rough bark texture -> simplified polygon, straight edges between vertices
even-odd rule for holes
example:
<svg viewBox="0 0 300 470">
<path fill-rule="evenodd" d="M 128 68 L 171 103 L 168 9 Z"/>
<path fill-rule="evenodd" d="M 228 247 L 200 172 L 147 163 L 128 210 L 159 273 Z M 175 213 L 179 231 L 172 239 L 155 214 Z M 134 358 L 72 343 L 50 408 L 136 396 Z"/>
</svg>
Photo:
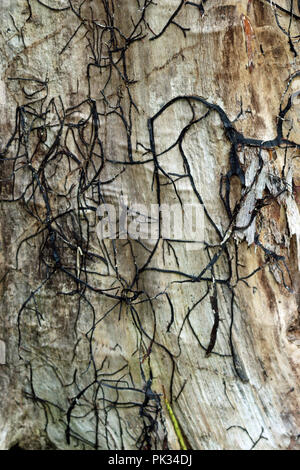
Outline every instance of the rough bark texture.
<svg viewBox="0 0 300 470">
<path fill-rule="evenodd" d="M 298 89 L 300 14 L 296 1 L 239 0 L 201 1 L 162 0 L 155 3 L 142 0 L 88 0 L 81 6 L 78 0 L 3 0 L 0 6 L 1 119 L 0 364 L 0 448 L 8 449 L 16 445 L 26 449 L 113 449 L 180 448 L 180 435 L 171 416 L 174 412 L 186 446 L 195 449 L 295 449 L 299 444 L 299 264 L 300 151 Z M 98 220 L 95 210 L 106 201 L 118 205 L 120 196 L 127 196 L 129 203 L 184 203 L 205 204 L 204 241 L 192 247 L 180 242 L 122 240 L 99 242 L 95 230 Z M 166 110 L 153 119 L 168 102 Z"/>
</svg>

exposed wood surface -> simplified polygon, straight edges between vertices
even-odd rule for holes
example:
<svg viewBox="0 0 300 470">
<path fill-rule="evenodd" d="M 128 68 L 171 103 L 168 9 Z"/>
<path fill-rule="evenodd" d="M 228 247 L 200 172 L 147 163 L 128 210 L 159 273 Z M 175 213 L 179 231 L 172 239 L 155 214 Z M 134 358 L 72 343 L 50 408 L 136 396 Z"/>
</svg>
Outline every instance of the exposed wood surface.
<svg viewBox="0 0 300 470">
<path fill-rule="evenodd" d="M 260 0 L 206 0 L 201 7 L 179 0 L 163 0 L 147 7 L 145 19 L 135 32 L 142 38 L 126 45 L 127 80 L 119 73 L 121 65 L 112 68 L 110 80 L 106 68 L 91 67 L 88 87 L 87 65 L 95 60 L 88 44 L 107 19 L 101 0 L 86 2 L 81 11 L 84 24 L 69 7 L 68 0 L 56 2 L 63 11 L 53 11 L 36 0 L 2 1 L 0 7 L 1 26 L 0 45 L 1 153 L 15 130 L 16 110 L 44 97 L 44 110 L 53 98 L 60 116 L 73 106 L 75 111 L 65 116 L 61 140 L 76 157 L 70 164 L 66 157 L 47 159 L 44 179 L 52 186 L 47 187 L 52 220 L 63 210 L 74 210 L 74 215 L 60 221 L 64 236 L 59 236 L 59 228 L 50 218 L 42 189 L 32 199 L 24 192 L 34 175 L 41 175 L 41 162 L 57 137 L 55 108 L 50 106 L 45 129 L 37 118 L 32 129 L 32 117 L 26 114 L 29 152 L 40 146 L 29 164 L 21 159 L 13 170 L 8 158 L 15 154 L 16 146 L 1 156 L 0 308 L 0 448 L 7 449 L 17 444 L 26 449 L 139 448 L 141 433 L 145 439 L 142 447 L 179 449 L 183 442 L 191 449 L 299 449 L 300 280 L 300 208 L 299 57 L 300 12 L 294 1 L 294 18 L 290 17 L 290 1 L 271 2 Z M 106 242 L 107 254 L 99 244 L 95 230 L 96 212 L 78 213 L 80 204 L 96 207 L 89 189 L 82 195 L 78 189 L 83 177 L 95 171 L 84 156 L 89 151 L 95 126 L 90 109 L 99 111 L 99 132 L 106 161 L 99 179 L 104 200 L 118 206 L 121 194 L 131 204 L 156 204 L 159 177 L 161 203 L 178 203 L 176 190 L 183 203 L 199 203 L 198 192 L 210 217 L 224 238 L 223 242 L 206 216 L 204 220 L 204 241 L 217 247 L 206 250 L 203 241 L 191 249 L 187 244 L 145 241 L 146 249 L 133 241 Z M 141 14 L 143 0 L 116 0 L 114 22 L 118 31 L 113 60 Z M 88 146 L 76 147 L 65 126 L 87 119 L 83 134 Z M 155 166 L 148 121 L 175 97 L 191 97 L 173 102 L 153 123 L 159 166 Z M 93 228 L 88 247 L 99 258 L 85 257 L 86 235 L 78 226 L 85 227 L 85 216 Z M 186 163 L 178 145 L 163 155 L 194 117 L 201 119 L 186 130 L 182 144 Z M 126 121 L 133 120 L 127 135 L 123 122 L 112 110 L 120 100 Z M 241 142 L 235 149 L 239 168 L 231 173 L 232 135 Z M 98 42 L 99 57 L 108 53 L 109 31 Z M 229 213 L 220 195 L 220 183 L 223 179 L 222 196 L 226 199 L 226 176 L 230 174 Z M 214 265 L 203 273 L 203 282 L 196 279 L 217 252 L 227 246 Z M 151 423 L 141 410 L 147 411 L 158 424 L 146 437 L 145 424 Z M 133 285 L 138 268 L 142 269 L 155 246 L 154 256 Z M 57 230 L 55 243 L 62 262 L 56 263 L 52 227 Z M 94 370 L 102 368 L 98 375 L 98 401 L 93 401 L 96 388 Z M 132 159 L 140 164 L 129 164 L 128 134 L 132 143 Z M 112 287 L 119 289 L 107 292 L 123 298 L 118 300 L 102 293 Z M 174 186 L 169 179 L 185 174 Z M 279 119 L 282 123 L 282 137 L 278 139 Z M 124 406 L 120 404 L 139 402 L 140 406 Z M 226 129 L 226 118 L 235 130 Z M 108 267 L 103 258 L 116 263 Z M 40 102 L 31 107 L 36 114 Z M 27 239 L 43 229 L 42 235 Z M 78 12 L 78 0 L 71 3 Z"/>
</svg>

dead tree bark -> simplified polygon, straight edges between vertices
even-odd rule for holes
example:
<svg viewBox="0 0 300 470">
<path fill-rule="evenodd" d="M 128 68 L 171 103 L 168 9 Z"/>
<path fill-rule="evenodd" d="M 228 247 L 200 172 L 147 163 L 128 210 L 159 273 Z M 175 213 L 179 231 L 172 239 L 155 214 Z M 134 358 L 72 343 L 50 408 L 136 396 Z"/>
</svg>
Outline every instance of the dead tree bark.
<svg viewBox="0 0 300 470">
<path fill-rule="evenodd" d="M 224 0 L 216 1 L 154 0 L 58 0 L 6 0 L 1 2 L 1 129 L 0 344 L 0 448 L 7 449 L 17 446 L 27 449 L 295 449 L 299 444 L 299 209 L 300 196 L 299 149 L 299 36 L 300 12 L 294 0 Z M 177 204 L 176 229 L 188 204 L 201 209 L 202 240 L 168 237 L 163 231 L 165 212 L 157 216 L 155 237 L 127 235 L 120 228 L 124 217 L 141 230 L 153 218 L 150 212 L 141 214 L 136 204 L 145 207 Z M 99 237 L 99 207 L 103 215 L 109 204 L 118 209 L 118 231 L 110 240 Z"/>
</svg>

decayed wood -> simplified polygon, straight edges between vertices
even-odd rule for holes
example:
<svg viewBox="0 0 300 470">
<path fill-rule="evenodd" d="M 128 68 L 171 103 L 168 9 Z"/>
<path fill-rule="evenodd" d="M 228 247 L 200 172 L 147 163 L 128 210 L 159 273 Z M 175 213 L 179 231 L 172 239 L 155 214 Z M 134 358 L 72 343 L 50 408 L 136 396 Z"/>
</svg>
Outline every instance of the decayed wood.
<svg viewBox="0 0 300 470">
<path fill-rule="evenodd" d="M 131 0 L 114 4 L 115 44 L 107 24 L 114 2 L 92 1 L 79 11 L 79 2 L 61 1 L 57 12 L 46 7 L 52 2 L 2 2 L 1 56 L 1 205 L 0 276 L 1 316 L 0 337 L 5 345 L 5 360 L 0 359 L 0 448 L 87 448 L 179 448 L 184 445 L 193 449 L 295 449 L 299 447 L 299 274 L 300 258 L 298 90 L 298 8 L 291 21 L 289 1 L 195 1 L 165 0 L 155 3 Z M 85 184 L 94 172 L 86 155 L 90 152 L 96 127 L 101 139 L 105 164 L 97 181 L 101 181 L 101 197 L 118 207 L 120 195 L 129 203 L 157 203 L 158 189 L 161 203 L 176 203 L 178 193 L 183 203 L 199 203 L 200 196 L 208 215 L 204 221 L 204 237 L 210 248 L 202 242 L 191 250 L 186 244 L 148 241 L 140 245 L 121 240 L 100 247 L 95 231 L 97 206 Z M 9 163 L 16 150 L 14 143 L 6 154 L 4 150 L 14 132 L 16 115 L 29 142 L 30 165 L 22 158 L 14 168 Z M 61 141 L 76 158 L 61 155 L 42 160 L 57 140 L 57 114 L 61 117 Z M 44 111 L 49 104 L 46 127 L 39 116 L 31 127 L 33 117 L 22 109 L 30 102 L 33 115 L 37 113 L 44 97 Z M 76 124 L 88 121 L 75 141 L 66 125 Z M 145 6 L 145 15 L 134 32 L 141 40 L 129 41 L 128 37 Z M 119 58 L 108 74 L 104 64 L 108 53 Z M 32 177 L 38 188 L 33 199 L 24 192 Z M 71 213 L 57 225 L 54 219 L 64 210 Z M 93 230 L 88 237 L 83 228 L 88 220 Z M 121 62 L 126 57 L 126 76 Z M 173 98 L 175 103 L 160 112 Z M 88 209 L 79 215 L 82 204 Z M 185 176 L 171 185 L 178 175 Z"/>
</svg>

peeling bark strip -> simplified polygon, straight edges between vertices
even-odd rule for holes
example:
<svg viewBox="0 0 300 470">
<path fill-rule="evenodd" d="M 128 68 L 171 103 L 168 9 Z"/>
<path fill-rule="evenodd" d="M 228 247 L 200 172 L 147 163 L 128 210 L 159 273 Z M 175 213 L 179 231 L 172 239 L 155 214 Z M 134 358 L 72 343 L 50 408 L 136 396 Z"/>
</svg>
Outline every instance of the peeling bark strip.
<svg viewBox="0 0 300 470">
<path fill-rule="evenodd" d="M 248 68 L 250 72 L 252 72 L 254 68 L 254 49 L 253 42 L 255 38 L 255 35 L 250 21 L 248 17 L 243 14 L 241 14 L 241 18 L 243 30 L 245 38 L 246 49 L 248 58 Z"/>
<path fill-rule="evenodd" d="M 274 9 L 265 1 L 249 2 L 165 0 L 118 0 L 60 1 L 55 7 L 50 0 L 21 0 L 5 6 L 0 44 L 5 88 L 1 105 L 0 178 L 0 334 L 6 346 L 6 364 L 0 367 L 0 448 L 10 448 L 17 441 L 21 448 L 173 450 L 186 447 L 196 449 L 281 449 L 296 445 L 298 432 L 297 368 L 300 360 L 296 342 L 287 331 L 297 336 L 298 314 L 293 284 L 297 278 L 296 258 L 300 243 L 300 217 L 297 204 L 299 182 L 294 171 L 300 148 L 296 104 L 298 69 L 298 20 L 292 11 Z M 153 240 L 132 238 L 111 240 L 97 238 L 98 207 L 119 206 L 121 194 L 125 218 L 132 204 L 149 201 L 157 206 L 173 201 L 180 208 L 191 202 L 205 213 L 205 239 L 190 245 L 184 239 L 163 239 L 163 212 L 159 213 L 159 235 Z M 254 67 L 254 33 L 249 17 L 254 15 L 265 60 L 255 63 L 257 74 L 246 73 L 235 44 L 241 44 L 244 33 L 250 73 Z"/>
</svg>

